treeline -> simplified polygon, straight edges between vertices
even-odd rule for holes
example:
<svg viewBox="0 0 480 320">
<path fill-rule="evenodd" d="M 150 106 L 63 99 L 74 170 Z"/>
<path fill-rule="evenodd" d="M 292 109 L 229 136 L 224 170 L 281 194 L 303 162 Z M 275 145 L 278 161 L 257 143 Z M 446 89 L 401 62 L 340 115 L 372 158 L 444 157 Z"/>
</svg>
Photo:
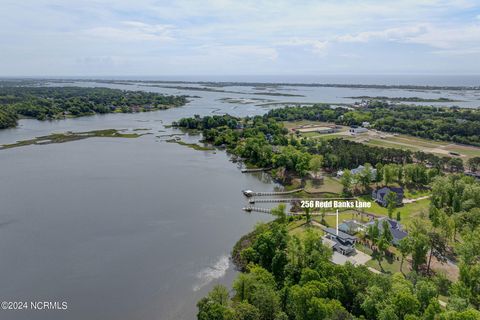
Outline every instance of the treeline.
<svg viewBox="0 0 480 320">
<path fill-rule="evenodd" d="M 392 163 L 401 165 L 416 162 L 439 170 L 458 171 L 463 171 L 463 162 L 460 158 L 439 157 L 432 154 L 392 148 L 386 148 L 371 146 L 339 138 L 327 140 L 319 139 L 311 139 L 289 135 L 287 129 L 279 122 L 269 116 L 258 116 L 242 119 L 228 115 L 184 118 L 172 124 L 178 127 L 201 130 L 205 141 L 218 146 L 224 146 L 232 153 L 244 159 L 251 164 L 262 167 L 284 168 L 301 176 L 305 175 L 309 171 L 319 171 L 319 161 L 311 161 L 317 156 L 321 156 L 320 166 L 329 171 L 334 171 L 340 169 L 351 169 L 367 163 L 376 166 L 377 164 Z"/>
<path fill-rule="evenodd" d="M 453 285 L 451 292 L 459 303 L 465 305 L 474 305 L 477 309 L 480 308 L 480 183 L 473 178 L 459 175 L 450 175 L 442 177 L 437 177 L 432 186 L 432 193 L 429 217 L 433 229 L 436 234 L 436 246 L 431 254 L 442 256 L 445 249 L 445 243 L 455 243 L 455 252 L 460 258 L 458 262 L 460 278 L 458 282 Z"/>
<path fill-rule="evenodd" d="M 12 111 L 8 108 L 2 109 L 4 108 L 0 108 L 0 129 L 2 129 L 11 127 L 15 127 L 17 124 L 17 117 L 16 113 Z"/>
<path fill-rule="evenodd" d="M 305 120 L 326 121 L 344 125 L 361 125 L 365 121 L 370 122 L 371 126 L 381 131 L 402 133 L 435 140 L 449 141 L 480 146 L 480 110 L 454 107 L 455 108 L 423 106 L 392 104 L 382 101 L 371 101 L 367 106 L 359 107 L 354 110 L 341 107 L 333 108 L 328 105 L 322 104 L 311 106 L 288 107 L 269 111 L 267 116 L 282 121 Z"/>
<path fill-rule="evenodd" d="M 164 109 L 171 107 L 180 106 L 186 103 L 186 96 L 166 96 L 162 94 L 138 91 L 128 91 L 116 89 L 104 88 L 58 87 L 38 87 L 0 86 L 0 109 L 5 111 L 7 109 L 16 114 L 41 120 L 58 118 L 66 116 L 77 116 L 115 112 L 134 112 Z"/>
<path fill-rule="evenodd" d="M 205 297 L 198 302 L 198 320 L 246 320 L 315 320 L 319 319 L 340 320 L 366 319 L 373 320 L 476 320 L 480 318 L 480 312 L 474 309 L 471 301 L 462 297 L 456 287 L 448 284 L 442 276 L 430 277 L 423 276 L 421 272 L 413 272 L 406 276 L 399 273 L 389 276 L 380 275 L 370 272 L 365 266 L 337 265 L 330 262 L 331 250 L 324 246 L 319 235 L 310 229 L 300 238 L 287 233 L 287 219 L 283 208 L 278 208 L 274 211 L 278 218 L 270 224 L 259 225 L 249 238 L 243 238 L 242 243 L 235 246 L 241 261 L 239 266 L 242 272 L 234 282 L 231 294 L 224 286 L 217 286 Z M 427 234 L 422 234 L 420 223 L 418 233 L 411 232 L 412 247 L 411 251 L 415 250 L 417 262 L 424 263 L 430 245 L 417 242 L 416 237 L 426 238 Z M 438 296 L 451 293 L 450 302 L 446 310 L 439 305 Z M 478 258 L 480 252 L 466 249 L 465 258 L 469 253 Z M 423 261 L 419 255 L 424 255 Z"/>
</svg>

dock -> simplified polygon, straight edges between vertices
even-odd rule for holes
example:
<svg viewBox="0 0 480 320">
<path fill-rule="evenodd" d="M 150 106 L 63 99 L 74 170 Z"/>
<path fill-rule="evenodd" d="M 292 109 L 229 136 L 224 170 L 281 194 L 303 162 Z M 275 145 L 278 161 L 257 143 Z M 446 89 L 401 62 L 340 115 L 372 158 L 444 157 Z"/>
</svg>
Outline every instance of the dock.
<svg viewBox="0 0 480 320">
<path fill-rule="evenodd" d="M 268 171 L 272 169 L 273 168 L 242 168 L 241 171 L 243 173 L 248 173 L 259 172 Z"/>
<path fill-rule="evenodd" d="M 300 189 L 296 189 L 288 191 L 272 192 L 255 192 L 251 190 L 244 190 L 242 191 L 243 193 L 246 197 L 263 196 L 271 196 L 284 195 L 296 193 L 304 190 L 301 187 Z"/>
<path fill-rule="evenodd" d="M 248 206 L 249 207 L 244 207 L 243 210 L 247 212 L 254 212 L 269 213 L 269 214 L 271 213 L 271 209 L 263 208 Z"/>
<path fill-rule="evenodd" d="M 250 198 L 249 201 L 250 204 L 261 203 L 289 203 L 293 201 L 295 201 L 296 200 L 292 198 L 288 199 L 260 199 Z"/>
</svg>

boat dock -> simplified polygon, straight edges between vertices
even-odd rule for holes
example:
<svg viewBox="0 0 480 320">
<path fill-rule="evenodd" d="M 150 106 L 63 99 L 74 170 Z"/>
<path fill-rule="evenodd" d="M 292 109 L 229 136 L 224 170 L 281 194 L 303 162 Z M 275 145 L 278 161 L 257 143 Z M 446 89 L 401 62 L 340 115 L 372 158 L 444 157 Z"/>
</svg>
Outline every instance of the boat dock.
<svg viewBox="0 0 480 320">
<path fill-rule="evenodd" d="M 244 207 L 243 210 L 247 212 L 254 212 L 269 213 L 269 214 L 271 213 L 271 209 L 263 208 L 248 206 L 249 207 Z"/>
<path fill-rule="evenodd" d="M 243 173 L 250 173 L 257 172 L 268 171 L 272 169 L 273 168 L 242 168 L 241 171 Z"/>
<path fill-rule="evenodd" d="M 270 192 L 255 192 L 251 190 L 244 190 L 242 191 L 243 193 L 246 197 L 263 196 L 269 196 L 284 195 L 296 193 L 304 190 L 301 187 L 300 189 L 296 189 L 288 191 Z"/>
</svg>

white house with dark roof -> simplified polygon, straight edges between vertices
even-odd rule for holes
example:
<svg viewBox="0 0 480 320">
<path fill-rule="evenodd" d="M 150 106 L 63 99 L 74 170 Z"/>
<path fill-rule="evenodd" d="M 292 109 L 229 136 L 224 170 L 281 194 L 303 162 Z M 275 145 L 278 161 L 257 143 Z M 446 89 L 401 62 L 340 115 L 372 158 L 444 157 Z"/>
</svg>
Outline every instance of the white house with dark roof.
<svg viewBox="0 0 480 320">
<path fill-rule="evenodd" d="M 333 228 L 325 228 L 324 230 L 325 234 L 324 239 L 324 244 L 331 247 L 334 250 L 344 255 L 350 255 L 356 253 L 355 244 L 357 241 L 357 237 L 348 234 Z"/>
<path fill-rule="evenodd" d="M 402 205 L 404 194 L 403 188 L 399 187 L 384 187 L 376 189 L 372 193 L 372 197 L 374 201 L 385 207 L 388 205 L 387 200 L 387 196 L 390 192 L 394 192 L 397 196 L 397 205 Z"/>
<path fill-rule="evenodd" d="M 408 232 L 404 231 L 402 226 L 397 220 L 391 219 L 387 217 L 382 217 L 378 219 L 377 218 L 379 230 L 383 233 L 383 221 L 387 221 L 390 231 L 393 237 L 392 242 L 393 245 L 397 246 L 399 243 L 399 241 L 408 236 Z M 374 220 L 367 223 L 366 227 L 372 226 L 370 225 L 376 224 Z"/>
<path fill-rule="evenodd" d="M 366 167 L 362 165 L 357 166 L 359 167 L 350 170 L 353 176 L 354 175 L 362 173 L 364 171 Z M 370 171 L 372 180 L 375 180 L 377 176 L 377 171 L 375 168 L 371 168 Z M 344 170 L 339 170 L 337 173 L 337 177 L 342 177 L 344 173 Z"/>
</svg>

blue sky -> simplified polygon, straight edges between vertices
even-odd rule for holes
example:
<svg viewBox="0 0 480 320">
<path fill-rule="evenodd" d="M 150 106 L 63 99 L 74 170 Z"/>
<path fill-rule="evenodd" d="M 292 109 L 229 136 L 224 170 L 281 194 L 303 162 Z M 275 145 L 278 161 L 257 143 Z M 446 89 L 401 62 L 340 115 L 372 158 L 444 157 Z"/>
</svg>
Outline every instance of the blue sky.
<svg viewBox="0 0 480 320">
<path fill-rule="evenodd" d="M 412 0 L 344 1 L 222 0 L 201 1 L 105 0 L 0 0 L 0 76 L 109 76 L 222 75 L 367 74 L 480 74 L 480 0 Z"/>
</svg>

